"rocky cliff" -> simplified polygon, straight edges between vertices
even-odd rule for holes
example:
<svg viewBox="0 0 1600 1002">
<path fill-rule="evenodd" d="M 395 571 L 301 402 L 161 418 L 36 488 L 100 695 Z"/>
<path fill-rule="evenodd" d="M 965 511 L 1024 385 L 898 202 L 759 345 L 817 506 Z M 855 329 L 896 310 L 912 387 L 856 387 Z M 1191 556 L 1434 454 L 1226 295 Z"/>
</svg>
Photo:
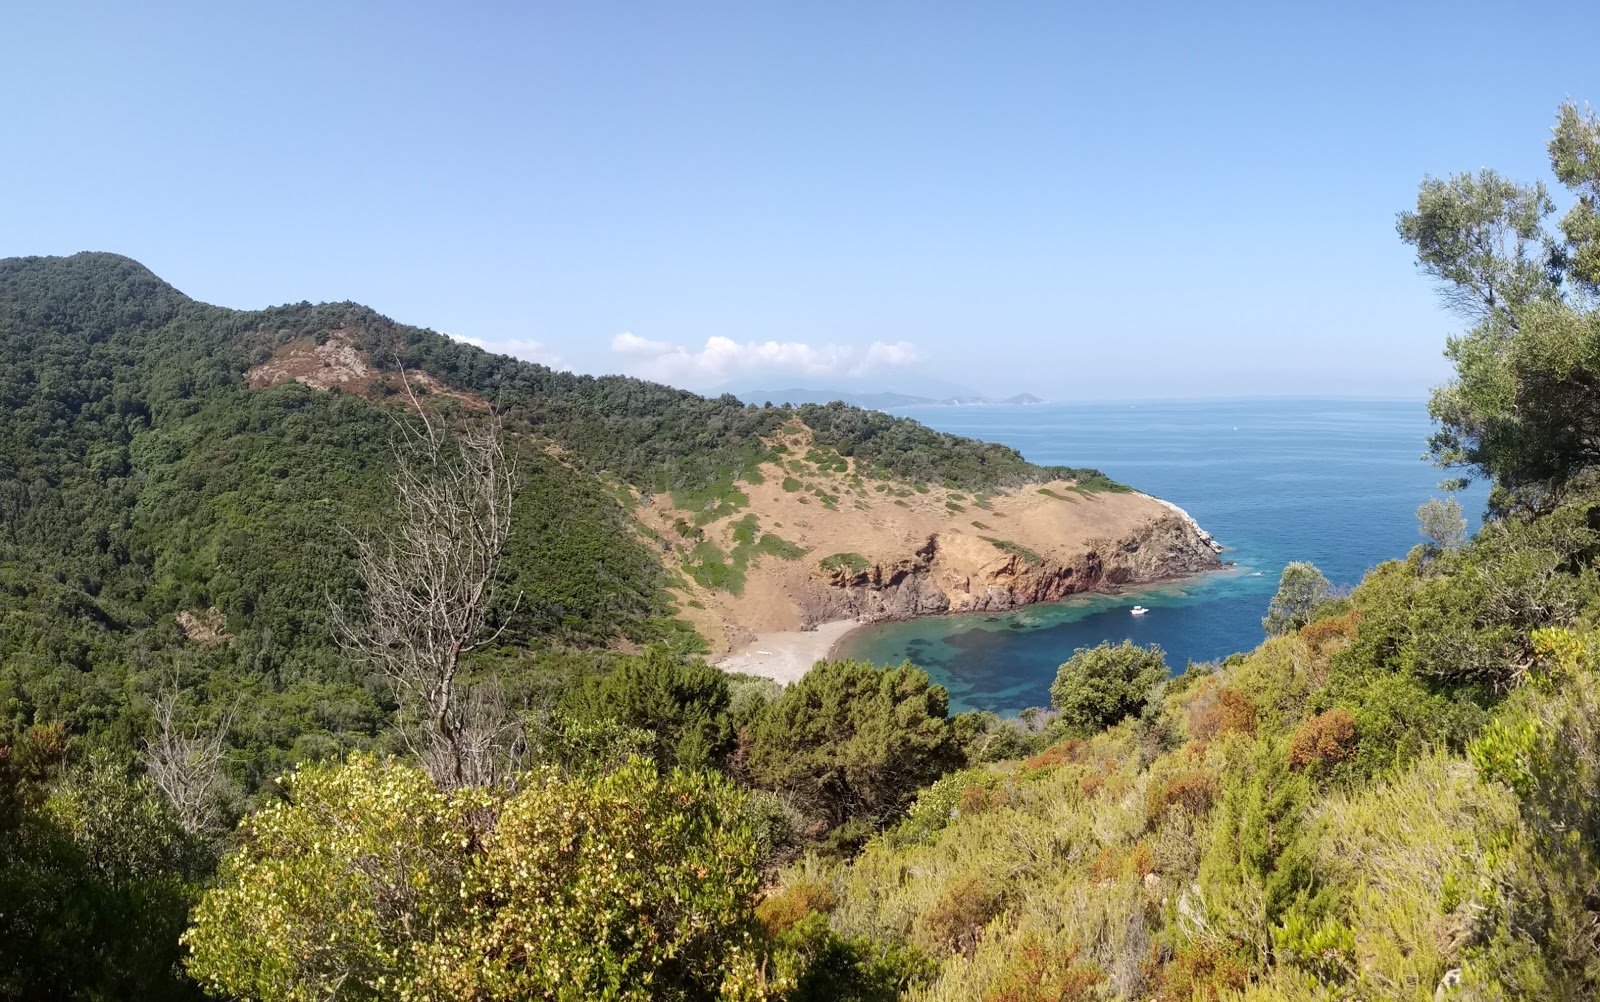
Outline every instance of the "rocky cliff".
<svg viewBox="0 0 1600 1002">
<path fill-rule="evenodd" d="M 997 612 L 1033 604 L 1056 601 L 1076 593 L 1113 591 L 1120 587 L 1170 580 L 1220 568 L 1220 547 L 1189 519 L 1168 513 L 1119 538 L 1091 540 L 1080 552 L 1065 559 L 1040 558 L 1036 561 L 1017 553 L 985 553 L 961 542 L 943 546 L 937 533 L 907 556 L 860 571 L 838 569 L 819 577 L 826 587 L 820 589 L 808 612 L 814 622 L 850 617 L 871 621 L 965 612 Z"/>
<path fill-rule="evenodd" d="M 884 620 L 960 612 L 995 612 L 1090 592 L 1173 579 L 1219 568 L 1221 548 L 1183 509 L 1133 490 L 1094 490 L 1066 480 L 977 493 L 864 477 L 849 458 L 815 451 L 803 429 L 790 429 L 779 444 L 792 459 L 763 466 L 761 476 L 696 511 L 664 498 L 642 499 L 636 517 L 673 569 L 680 609 L 721 652 L 763 633 L 801 630 L 840 619 Z"/>
</svg>

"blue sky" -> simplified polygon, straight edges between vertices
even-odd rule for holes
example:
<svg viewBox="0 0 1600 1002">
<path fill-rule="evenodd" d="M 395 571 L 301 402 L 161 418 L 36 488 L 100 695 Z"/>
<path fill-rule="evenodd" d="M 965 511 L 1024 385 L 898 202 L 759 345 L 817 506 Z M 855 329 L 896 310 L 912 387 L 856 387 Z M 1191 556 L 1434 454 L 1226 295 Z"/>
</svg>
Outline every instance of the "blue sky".
<svg viewBox="0 0 1600 1002">
<path fill-rule="evenodd" d="M 1420 396 L 1447 373 L 1439 349 L 1458 321 L 1441 311 L 1392 227 L 1422 176 L 1490 165 L 1522 178 L 1549 177 L 1542 147 L 1561 99 L 1600 100 L 1590 61 L 1560 58 L 1562 37 L 1594 27 L 1590 4 L 1203 4 L 831 3 L 81 4 L 9 3 L 0 14 L 0 82 L 7 94 L 0 255 L 106 250 L 132 255 L 196 298 L 243 309 L 303 299 L 360 300 L 398 319 L 583 372 L 629 371 L 688 386 L 903 386 L 930 379 L 1059 399 L 1306 394 Z"/>
</svg>

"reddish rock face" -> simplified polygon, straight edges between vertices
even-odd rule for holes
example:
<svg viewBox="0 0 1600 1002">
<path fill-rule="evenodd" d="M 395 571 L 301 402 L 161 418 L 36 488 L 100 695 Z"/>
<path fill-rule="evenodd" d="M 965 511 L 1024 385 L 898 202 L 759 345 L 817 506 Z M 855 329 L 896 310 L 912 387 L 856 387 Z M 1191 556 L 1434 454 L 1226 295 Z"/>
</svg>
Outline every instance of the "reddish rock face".
<svg viewBox="0 0 1600 1002">
<path fill-rule="evenodd" d="M 943 559 L 937 534 L 907 557 L 854 573 L 840 568 L 825 575 L 825 588 L 809 603 L 808 616 L 814 622 L 853 616 L 870 621 L 904 619 L 955 612 L 994 612 L 1058 600 L 1075 593 L 1114 591 L 1120 587 L 1180 578 L 1222 567 L 1218 547 L 1189 519 L 1174 511 L 1121 539 L 1098 540 L 1076 558 L 1066 563 L 1047 559 L 1034 563 L 1010 553 L 977 570 L 953 567 Z"/>
</svg>

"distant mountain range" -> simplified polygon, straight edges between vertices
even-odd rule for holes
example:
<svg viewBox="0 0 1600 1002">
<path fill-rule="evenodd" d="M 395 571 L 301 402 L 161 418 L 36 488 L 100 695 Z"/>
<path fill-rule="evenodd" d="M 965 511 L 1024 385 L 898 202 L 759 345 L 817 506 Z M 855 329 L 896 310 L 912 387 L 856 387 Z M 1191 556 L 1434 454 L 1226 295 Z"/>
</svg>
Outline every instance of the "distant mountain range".
<svg viewBox="0 0 1600 1002">
<path fill-rule="evenodd" d="M 769 403 L 780 405 L 824 404 L 836 401 L 858 407 L 881 410 L 918 406 L 969 406 L 1042 404 L 1047 401 L 1025 392 L 998 401 L 974 394 L 949 396 L 943 398 L 892 392 L 864 392 L 803 388 L 782 389 L 756 389 L 730 392 L 744 403 L 758 405 Z"/>
</svg>

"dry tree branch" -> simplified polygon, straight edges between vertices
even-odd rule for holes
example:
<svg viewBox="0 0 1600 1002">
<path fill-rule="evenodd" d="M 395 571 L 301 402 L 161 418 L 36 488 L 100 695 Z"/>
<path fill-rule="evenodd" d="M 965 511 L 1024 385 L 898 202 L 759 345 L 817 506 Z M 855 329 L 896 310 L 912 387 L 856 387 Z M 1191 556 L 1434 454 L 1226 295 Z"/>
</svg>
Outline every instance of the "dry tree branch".
<svg viewBox="0 0 1600 1002">
<path fill-rule="evenodd" d="M 407 384 L 407 391 L 422 420 L 422 431 L 402 423 L 404 437 L 395 447 L 395 518 L 390 526 L 375 536 L 354 534 L 357 570 L 366 590 L 366 615 L 354 618 L 336 603 L 331 603 L 336 638 L 345 651 L 389 679 L 404 713 L 410 707 L 423 716 L 427 748 L 415 749 L 441 786 L 458 787 L 478 782 L 483 772 L 476 762 L 484 724 L 476 719 L 472 701 L 460 699 L 458 678 L 464 657 L 496 642 L 505 624 L 491 631 L 488 616 L 496 601 L 500 565 L 511 532 L 511 509 L 517 481 L 517 465 L 504 448 L 503 426 L 498 416 L 450 437 L 427 416 Z"/>
<path fill-rule="evenodd" d="M 147 773 L 172 806 L 185 830 L 193 834 L 214 831 L 220 823 L 221 805 L 226 786 L 222 765 L 227 751 L 226 738 L 231 728 L 235 710 L 231 709 L 211 732 L 204 732 L 186 727 L 181 723 L 179 710 L 180 696 L 178 691 L 169 689 L 157 693 L 152 702 L 155 720 L 155 733 L 146 743 L 144 759 Z"/>
</svg>

